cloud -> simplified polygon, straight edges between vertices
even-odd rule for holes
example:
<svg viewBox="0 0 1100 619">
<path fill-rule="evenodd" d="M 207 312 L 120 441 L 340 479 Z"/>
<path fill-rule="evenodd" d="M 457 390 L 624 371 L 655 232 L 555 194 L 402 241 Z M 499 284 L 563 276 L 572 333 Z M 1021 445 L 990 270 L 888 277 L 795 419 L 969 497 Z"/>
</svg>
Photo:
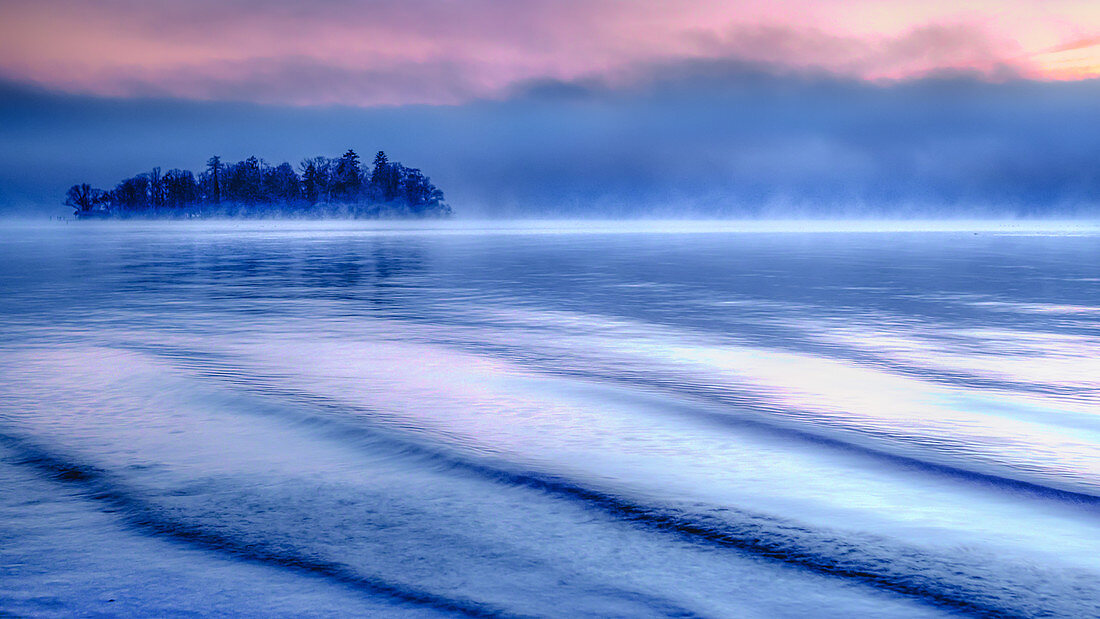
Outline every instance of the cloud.
<svg viewBox="0 0 1100 619">
<path fill-rule="evenodd" d="M 313 105 L 338 105 L 353 102 L 362 106 L 455 103 L 470 100 L 479 94 L 455 63 L 447 60 L 393 65 L 380 68 L 360 68 L 336 66 L 307 57 L 258 58 L 220 63 L 217 67 L 191 66 L 176 67 L 158 72 L 157 79 L 148 78 L 143 71 L 130 71 L 123 75 L 106 75 L 99 81 L 111 90 L 137 97 L 174 97 L 180 92 L 193 93 L 192 98 L 203 100 L 252 102 L 266 104 Z"/>
<path fill-rule="evenodd" d="M 965 12 L 941 2 L 846 0 L 826 3 L 800 0 L 764 4 L 747 0 L 623 1 L 615 0 L 323 0 L 307 3 L 284 0 L 196 0 L 170 3 L 129 0 L 7 0 L 0 4 L 0 77 L 69 92 L 124 97 L 167 96 L 200 100 L 238 100 L 296 105 L 460 104 L 477 99 L 500 99 L 527 82 L 629 81 L 636 68 L 704 59 L 770 66 L 775 71 L 821 71 L 862 80 L 915 79 L 946 71 L 974 73 L 997 81 L 1022 76 L 1076 79 L 1100 74 L 1100 50 L 1083 45 L 1081 33 L 1100 29 L 1100 11 L 1024 0 L 1007 12 L 994 0 L 976 0 Z M 1076 44 L 1073 64 L 1049 49 Z"/>
<path fill-rule="evenodd" d="M 736 26 L 723 33 L 706 31 L 695 34 L 704 57 L 762 64 L 791 69 L 815 69 L 862 79 L 910 79 L 934 73 L 955 70 L 999 78 L 1014 77 L 1026 72 L 1027 68 L 1019 63 L 1019 50 L 1012 41 L 999 39 L 980 27 L 963 23 L 919 25 L 894 36 L 862 37 L 830 33 L 817 28 L 798 29 L 786 26 Z"/>
<path fill-rule="evenodd" d="M 1092 36 L 1073 40 L 1053 47 L 1043 51 L 1050 53 L 1073 51 L 1100 46 L 1100 36 Z"/>
<path fill-rule="evenodd" d="M 483 99 L 460 105 L 371 108 L 286 106 L 159 99 L 128 100 L 54 94 L 11 85 L 0 91 L 0 202 L 56 203 L 67 185 L 82 179 L 107 188 L 120 178 L 152 166 L 197 168 L 211 153 L 235 160 L 255 153 L 275 163 L 317 154 L 335 155 L 350 146 L 367 153 L 380 148 L 432 175 L 459 211 L 467 215 L 636 214 L 882 213 L 917 212 L 929 214 L 1096 212 L 1100 196 L 1100 129 L 1094 121 L 1100 80 L 1056 83 L 1017 79 L 993 82 L 963 73 L 898 82 L 872 83 L 819 71 L 776 72 L 770 67 L 724 60 L 700 59 L 635 66 L 627 85 L 613 79 L 543 80 L 528 83 L 503 99 Z"/>
</svg>

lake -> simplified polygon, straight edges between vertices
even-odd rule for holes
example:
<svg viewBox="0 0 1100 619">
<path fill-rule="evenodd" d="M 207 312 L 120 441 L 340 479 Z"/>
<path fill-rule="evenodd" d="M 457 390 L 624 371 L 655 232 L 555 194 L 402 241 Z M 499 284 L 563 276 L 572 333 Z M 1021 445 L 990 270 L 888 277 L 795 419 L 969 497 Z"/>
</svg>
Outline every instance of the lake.
<svg viewBox="0 0 1100 619">
<path fill-rule="evenodd" d="M 19 615 L 139 614 L 801 617 L 1100 616 L 1100 225 L 1071 223 L 585 222 L 56 222 L 0 224 L 0 609 Z"/>
</svg>

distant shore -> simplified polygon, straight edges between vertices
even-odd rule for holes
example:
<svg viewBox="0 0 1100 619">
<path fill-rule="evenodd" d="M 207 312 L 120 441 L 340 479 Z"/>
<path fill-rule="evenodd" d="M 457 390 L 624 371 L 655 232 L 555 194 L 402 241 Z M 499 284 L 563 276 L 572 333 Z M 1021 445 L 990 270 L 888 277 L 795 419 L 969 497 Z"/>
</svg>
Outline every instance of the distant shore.
<svg viewBox="0 0 1100 619">
<path fill-rule="evenodd" d="M 273 203 L 269 204 L 250 204 L 206 206 L 199 207 L 133 210 L 102 210 L 76 211 L 70 219 L 82 221 L 91 220 L 139 220 L 365 220 L 447 219 L 454 213 L 449 209 L 433 209 L 429 211 L 414 211 L 404 205 L 378 204 L 318 204 L 310 205 Z"/>
<path fill-rule="evenodd" d="M 377 153 L 371 167 L 361 166 L 358 154 L 350 149 L 338 158 L 314 157 L 303 160 L 297 170 L 287 162 L 272 166 L 254 156 L 235 163 L 224 163 L 218 155 L 208 159 L 205 170 L 196 176 L 191 170 L 173 169 L 163 173 L 159 167 L 120 181 L 112 191 L 95 188 L 86 183 L 74 185 L 67 192 L 64 204 L 72 208 L 76 219 L 251 219 L 268 218 L 323 219 L 437 218 L 450 216 L 452 212 L 441 191 L 418 169 L 390 161 L 382 150 Z"/>
</svg>

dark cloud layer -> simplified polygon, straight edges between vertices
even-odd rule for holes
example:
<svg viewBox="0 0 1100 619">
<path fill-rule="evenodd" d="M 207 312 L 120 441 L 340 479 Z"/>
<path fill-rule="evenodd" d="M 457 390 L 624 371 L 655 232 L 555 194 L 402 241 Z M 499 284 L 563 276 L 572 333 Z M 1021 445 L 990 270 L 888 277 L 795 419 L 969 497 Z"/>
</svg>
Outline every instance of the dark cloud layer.
<svg viewBox="0 0 1100 619">
<path fill-rule="evenodd" d="M 430 173 L 460 213 L 481 215 L 764 214 L 1100 214 L 1100 124 L 1095 104 L 1100 98 L 1100 80 L 1056 83 L 1015 80 L 993 83 L 960 73 L 885 85 L 720 61 L 697 61 L 638 68 L 622 79 L 529 83 L 504 101 L 481 101 L 458 106 L 413 106 L 367 109 L 186 102 L 163 99 L 119 100 L 60 95 L 9 85 L 0 90 L 0 201 L 9 209 L 54 209 L 67 185 L 82 179 L 107 187 L 120 177 L 152 166 L 197 168 L 213 152 L 232 159 L 255 153 L 275 162 L 321 153 L 336 154 L 349 145 L 366 152 L 379 148 Z"/>
</svg>

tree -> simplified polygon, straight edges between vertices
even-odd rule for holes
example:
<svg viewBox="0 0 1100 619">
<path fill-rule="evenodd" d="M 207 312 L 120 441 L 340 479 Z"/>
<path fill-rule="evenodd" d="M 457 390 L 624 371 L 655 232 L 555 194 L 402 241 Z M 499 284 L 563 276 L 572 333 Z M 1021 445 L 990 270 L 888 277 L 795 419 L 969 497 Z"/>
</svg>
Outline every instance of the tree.
<svg viewBox="0 0 1100 619">
<path fill-rule="evenodd" d="M 388 172 L 389 161 L 387 155 L 382 151 L 378 151 L 375 156 L 373 163 L 373 169 L 370 181 L 372 185 L 381 185 L 383 176 Z"/>
<path fill-rule="evenodd" d="M 164 187 L 160 167 L 154 167 L 148 175 L 149 181 L 149 203 L 155 209 L 163 207 L 165 202 Z"/>
<path fill-rule="evenodd" d="M 354 150 L 348 149 L 335 163 L 332 173 L 332 191 L 335 199 L 345 202 L 357 202 L 362 184 L 362 176 L 359 157 Z"/>
<path fill-rule="evenodd" d="M 122 210 L 143 210 L 149 207 L 149 178 L 145 175 L 139 175 L 122 181 L 117 185 L 113 193 L 116 205 Z"/>
<path fill-rule="evenodd" d="M 299 174 L 291 164 L 285 162 L 273 167 L 255 156 L 230 164 L 223 163 L 219 156 L 210 157 L 198 178 L 190 170 L 174 169 L 163 172 L 156 166 L 148 172 L 124 179 L 108 193 L 85 184 L 73 185 L 66 194 L 65 201 L 78 214 L 127 215 L 151 211 L 156 215 L 192 209 L 204 203 L 230 203 L 228 210 L 216 209 L 216 213 L 259 214 L 273 205 L 313 204 L 339 202 L 339 208 L 326 209 L 326 213 L 356 216 L 406 212 L 412 214 L 450 214 L 450 209 L 443 201 L 443 195 L 419 169 L 407 168 L 398 162 L 390 161 L 383 151 L 377 151 L 371 171 L 364 170 L 355 151 L 349 148 L 338 160 L 320 156 L 302 160 Z"/>
<path fill-rule="evenodd" d="M 262 181 L 262 163 L 257 157 L 253 156 L 245 160 L 227 166 L 224 190 L 224 197 L 234 202 L 245 204 L 254 204 L 262 201 L 263 194 Z"/>
<path fill-rule="evenodd" d="M 387 203 L 394 201 L 398 196 L 400 189 L 401 178 L 403 167 L 398 163 L 391 163 L 383 151 L 379 151 L 375 157 L 370 186 L 370 198 L 375 201 Z"/>
<path fill-rule="evenodd" d="M 172 169 L 163 176 L 162 182 L 164 197 L 164 205 L 170 208 L 181 208 L 188 207 L 198 202 L 200 191 L 192 172 L 188 170 Z"/>
<path fill-rule="evenodd" d="M 285 162 L 276 167 L 265 170 L 264 177 L 264 193 L 271 200 L 287 203 L 298 201 L 301 197 L 301 189 L 299 177 L 290 164 Z"/>
<path fill-rule="evenodd" d="M 413 212 L 422 212 L 427 207 L 432 196 L 432 186 L 429 179 L 421 173 L 419 169 L 411 168 L 406 170 L 406 174 L 402 180 L 402 192 L 406 201 Z"/>
<path fill-rule="evenodd" d="M 400 199 L 408 206 L 411 213 L 419 215 L 446 215 L 450 213 L 450 207 L 446 205 L 442 191 L 433 185 L 429 178 L 416 168 L 406 168 L 398 164 L 401 179 L 400 188 Z"/>
<path fill-rule="evenodd" d="M 203 189 L 207 200 L 215 204 L 220 204 L 222 197 L 222 186 L 225 167 L 219 156 L 215 155 L 210 158 L 207 162 L 207 168 L 204 177 Z"/>
<path fill-rule="evenodd" d="M 87 214 L 97 210 L 107 201 L 108 197 L 106 193 L 100 189 L 92 188 L 87 182 L 82 184 L 74 185 L 69 189 L 66 195 L 65 205 L 74 208 L 74 215 Z"/>
<path fill-rule="evenodd" d="M 301 175 L 301 182 L 303 197 L 311 205 L 328 200 L 330 160 L 322 156 L 318 156 L 304 160 L 300 163 Z"/>
</svg>

